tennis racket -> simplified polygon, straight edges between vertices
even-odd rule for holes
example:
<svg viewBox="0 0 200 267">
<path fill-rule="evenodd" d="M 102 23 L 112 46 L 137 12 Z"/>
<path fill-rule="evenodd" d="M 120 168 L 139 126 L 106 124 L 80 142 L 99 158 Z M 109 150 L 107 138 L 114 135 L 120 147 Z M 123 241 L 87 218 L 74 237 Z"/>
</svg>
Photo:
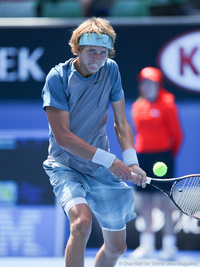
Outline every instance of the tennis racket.
<svg viewBox="0 0 200 267">
<path fill-rule="evenodd" d="M 176 206 L 184 213 L 189 216 L 190 216 L 199 220 L 200 218 L 200 174 L 191 174 L 193 175 L 188 175 L 177 178 L 161 179 L 147 177 L 147 179 L 146 183 L 151 185 L 158 189 L 171 199 Z M 162 187 L 165 186 L 165 188 Z"/>
</svg>

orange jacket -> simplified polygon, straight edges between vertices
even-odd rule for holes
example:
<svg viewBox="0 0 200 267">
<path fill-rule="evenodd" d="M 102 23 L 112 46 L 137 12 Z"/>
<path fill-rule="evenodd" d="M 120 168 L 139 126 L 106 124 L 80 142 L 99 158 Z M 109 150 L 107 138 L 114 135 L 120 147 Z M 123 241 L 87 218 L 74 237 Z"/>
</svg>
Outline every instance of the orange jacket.
<svg viewBox="0 0 200 267">
<path fill-rule="evenodd" d="M 143 97 L 139 97 L 132 105 L 132 121 L 136 131 L 135 142 L 135 148 L 137 152 L 142 153 L 154 153 L 167 151 L 172 149 L 173 155 L 176 155 L 180 147 L 182 140 L 182 132 L 179 121 L 177 109 L 176 105 L 174 101 L 174 95 L 165 90 L 166 89 L 160 88 L 158 99 L 154 102 L 149 102 L 145 99 Z"/>
</svg>

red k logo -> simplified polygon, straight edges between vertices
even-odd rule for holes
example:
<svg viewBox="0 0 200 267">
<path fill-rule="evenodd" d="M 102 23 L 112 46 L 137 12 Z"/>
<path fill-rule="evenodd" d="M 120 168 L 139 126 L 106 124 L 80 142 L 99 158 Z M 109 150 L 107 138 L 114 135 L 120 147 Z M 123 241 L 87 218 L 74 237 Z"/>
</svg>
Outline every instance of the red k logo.
<svg viewBox="0 0 200 267">
<path fill-rule="evenodd" d="M 163 47 L 159 53 L 158 58 L 160 67 L 164 74 L 167 79 L 174 84 L 182 88 L 200 93 L 200 30 L 195 30 L 197 31 L 188 32 L 171 40 Z"/>
</svg>

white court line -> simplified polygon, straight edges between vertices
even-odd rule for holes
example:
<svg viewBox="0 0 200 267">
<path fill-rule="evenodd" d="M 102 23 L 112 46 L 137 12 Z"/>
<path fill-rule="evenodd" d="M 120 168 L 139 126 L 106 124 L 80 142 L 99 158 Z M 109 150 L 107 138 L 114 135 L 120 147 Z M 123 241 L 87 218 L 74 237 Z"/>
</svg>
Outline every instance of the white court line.
<svg viewBox="0 0 200 267">
<path fill-rule="evenodd" d="M 116 267 L 128 266 L 142 266 L 146 267 L 151 266 L 162 266 L 193 267 L 199 267 L 200 265 L 200 252 L 198 252 L 182 251 L 178 253 L 176 261 L 167 261 L 169 262 L 159 260 L 158 258 L 144 259 L 135 260 L 127 256 L 129 255 L 125 253 L 125 257 L 121 257 L 118 261 L 116 265 Z M 0 266 L 3 267 L 14 267 L 42 267 L 46 266 L 51 267 L 63 267 L 65 266 L 64 261 L 64 257 L 50 257 L 46 258 L 40 257 L 42 258 L 23 257 L 19 258 L 11 257 L 13 258 L 0 258 Z M 85 260 L 85 267 L 94 267 L 94 256 L 88 256 Z"/>
</svg>

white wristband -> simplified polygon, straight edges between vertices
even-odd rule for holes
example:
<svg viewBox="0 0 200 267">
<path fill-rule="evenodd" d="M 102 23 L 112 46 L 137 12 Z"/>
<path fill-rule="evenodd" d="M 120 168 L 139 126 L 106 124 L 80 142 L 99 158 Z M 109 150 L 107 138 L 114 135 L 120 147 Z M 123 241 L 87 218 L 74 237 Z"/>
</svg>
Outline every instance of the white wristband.
<svg viewBox="0 0 200 267">
<path fill-rule="evenodd" d="M 102 165 L 108 168 L 110 168 L 114 161 L 116 157 L 115 155 L 99 148 L 98 147 L 92 159 L 92 162 Z"/>
<path fill-rule="evenodd" d="M 122 153 L 123 161 L 125 164 L 125 165 L 129 166 L 135 164 L 139 166 L 139 165 L 136 152 L 135 149 L 128 149 L 126 150 Z"/>
</svg>

